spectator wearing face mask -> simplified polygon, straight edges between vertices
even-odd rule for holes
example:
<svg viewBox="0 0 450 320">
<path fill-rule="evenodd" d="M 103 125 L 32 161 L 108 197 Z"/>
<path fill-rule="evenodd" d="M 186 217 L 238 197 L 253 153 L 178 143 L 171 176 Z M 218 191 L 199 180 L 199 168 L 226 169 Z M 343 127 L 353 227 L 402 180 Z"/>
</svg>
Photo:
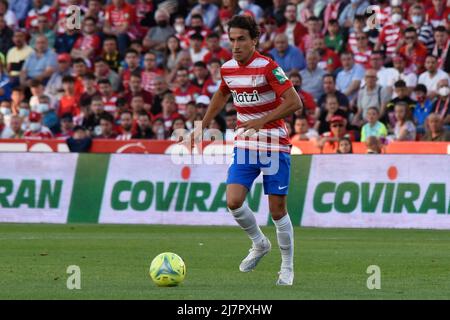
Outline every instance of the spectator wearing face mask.
<svg viewBox="0 0 450 320">
<path fill-rule="evenodd" d="M 442 82 L 439 84 L 438 91 L 438 98 L 436 101 L 433 106 L 433 113 L 435 113 L 439 115 L 442 120 L 444 125 L 446 126 L 450 126 L 450 90 L 448 82 Z"/>
<path fill-rule="evenodd" d="M 147 49 L 158 52 L 158 54 L 162 57 L 165 47 L 167 39 L 171 36 L 175 34 L 175 30 L 173 28 L 169 23 L 170 18 L 170 14 L 164 9 L 158 9 L 155 13 L 155 18 L 157 26 L 151 28 L 148 32 L 143 41 L 143 46 Z"/>
<path fill-rule="evenodd" d="M 27 130 L 26 130 L 24 134 L 24 138 L 29 139 L 49 139 L 53 137 L 53 135 L 49 128 L 43 125 L 42 124 L 42 115 L 39 113 L 34 111 L 30 113 L 29 120 L 29 126 Z"/>
<path fill-rule="evenodd" d="M 39 113 L 42 117 L 42 124 L 46 127 L 50 129 L 53 134 L 55 134 L 60 131 L 59 119 L 55 111 L 51 108 L 50 103 L 50 98 L 46 95 L 43 95 L 39 96 L 39 102 L 35 111 Z"/>
<path fill-rule="evenodd" d="M 426 46 L 428 51 L 430 51 L 433 49 L 435 42 L 433 35 L 433 28 L 425 19 L 425 12 L 423 6 L 420 4 L 415 4 L 410 8 L 409 13 L 409 19 L 412 23 L 412 26 L 417 30 L 418 34 L 418 40 Z"/>
<path fill-rule="evenodd" d="M 289 74 L 289 80 L 291 80 L 292 84 L 299 95 L 303 103 L 304 108 L 295 112 L 303 112 L 306 119 L 307 119 L 309 126 L 313 127 L 315 123 L 319 116 L 320 110 L 316 104 L 314 99 L 312 95 L 302 89 L 302 77 L 298 72 L 294 71 Z"/>
<path fill-rule="evenodd" d="M 395 53 L 397 46 L 399 40 L 401 39 L 403 30 L 405 30 L 408 26 L 408 21 L 403 19 L 403 11 L 401 7 L 395 7 L 392 9 L 392 13 L 390 17 L 390 22 L 383 26 L 377 43 L 375 46 L 375 50 L 380 50 L 384 47 L 386 52 L 386 56 L 389 58 Z"/>
</svg>

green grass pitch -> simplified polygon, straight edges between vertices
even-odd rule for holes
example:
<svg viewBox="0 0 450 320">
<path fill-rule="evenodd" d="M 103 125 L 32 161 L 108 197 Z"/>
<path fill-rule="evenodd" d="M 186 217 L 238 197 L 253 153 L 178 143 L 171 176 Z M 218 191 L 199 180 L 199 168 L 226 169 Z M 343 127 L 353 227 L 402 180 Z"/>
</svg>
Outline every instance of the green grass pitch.
<svg viewBox="0 0 450 320">
<path fill-rule="evenodd" d="M 139 226 L 135 225 L 56 225 L 0 224 L 0 299 L 241 299 L 450 299 L 450 231 L 366 229 L 331 229 L 295 228 L 295 279 L 293 287 L 275 287 L 280 261 L 280 254 L 277 247 L 274 227 L 264 227 L 263 231 L 269 236 L 273 245 L 272 252 L 263 259 L 255 271 L 246 274 L 239 272 L 238 265 L 249 249 L 250 242 L 240 227 Z M 163 251 L 171 251 L 180 255 L 185 261 L 187 268 L 187 277 L 181 286 L 170 288 L 158 288 L 151 281 L 147 272 L 152 258 Z M 68 290 L 65 283 L 70 275 L 66 273 L 68 265 L 78 265 L 81 269 L 81 290 Z M 381 270 L 381 290 L 369 290 L 366 285 L 369 276 L 366 272 L 368 265 L 378 265 Z"/>
</svg>

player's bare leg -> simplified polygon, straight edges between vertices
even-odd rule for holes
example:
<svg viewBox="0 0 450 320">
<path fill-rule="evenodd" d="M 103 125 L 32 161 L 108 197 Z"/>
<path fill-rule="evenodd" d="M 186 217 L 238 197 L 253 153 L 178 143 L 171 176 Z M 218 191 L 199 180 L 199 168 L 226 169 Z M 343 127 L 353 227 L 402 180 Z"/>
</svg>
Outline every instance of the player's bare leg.
<svg viewBox="0 0 450 320">
<path fill-rule="evenodd" d="M 227 205 L 230 212 L 234 217 L 236 221 L 248 235 L 251 240 L 252 240 L 253 244 L 247 256 L 241 263 L 239 269 L 243 272 L 248 272 L 253 270 L 257 265 L 263 256 L 269 252 L 271 248 L 270 242 L 262 232 L 257 223 L 254 214 L 245 202 L 245 199 L 248 191 L 245 186 L 238 184 L 229 184 L 227 187 Z"/>
<path fill-rule="evenodd" d="M 282 262 L 277 283 L 277 285 L 292 285 L 294 277 L 293 261 L 294 249 L 294 236 L 292 224 L 289 215 L 287 214 L 286 203 L 287 195 L 269 195 L 269 206 L 273 221 L 276 227 L 277 237 L 278 242 L 281 253 Z"/>
</svg>

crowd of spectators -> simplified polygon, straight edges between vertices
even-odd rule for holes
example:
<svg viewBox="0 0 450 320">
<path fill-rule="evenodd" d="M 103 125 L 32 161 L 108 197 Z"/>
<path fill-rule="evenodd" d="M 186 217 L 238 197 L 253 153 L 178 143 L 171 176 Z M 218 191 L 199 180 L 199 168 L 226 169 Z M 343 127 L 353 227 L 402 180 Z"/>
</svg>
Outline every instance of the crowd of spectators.
<svg viewBox="0 0 450 320">
<path fill-rule="evenodd" d="M 227 32 L 227 23 L 234 14 L 253 15 L 261 29 L 258 50 L 276 61 L 289 77 L 302 99 L 304 107 L 286 120 L 292 140 L 313 140 L 319 147 L 329 142 L 337 143 L 339 152 L 351 152 L 351 141 L 364 141 L 375 154 L 382 144 L 392 141 L 450 141 L 450 135 L 450 52 L 449 48 L 450 10 L 448 0 L 265 0 L 198 0 L 0 0 L 0 137 L 6 139 L 24 138 L 33 139 L 53 138 L 66 140 L 76 148 L 85 148 L 90 138 L 125 140 L 134 139 L 173 139 L 174 129 L 192 130 L 196 120 L 201 120 L 221 81 L 220 66 L 232 57 Z M 224 139 L 232 139 L 238 117 L 231 100 L 209 127 L 222 131 Z"/>
</svg>

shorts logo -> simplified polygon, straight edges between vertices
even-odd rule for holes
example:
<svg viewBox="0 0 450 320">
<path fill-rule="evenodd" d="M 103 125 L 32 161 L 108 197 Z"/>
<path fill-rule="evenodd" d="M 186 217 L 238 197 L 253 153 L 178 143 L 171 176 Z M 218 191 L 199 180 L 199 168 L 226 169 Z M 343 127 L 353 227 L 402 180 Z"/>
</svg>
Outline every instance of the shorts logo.
<svg viewBox="0 0 450 320">
<path fill-rule="evenodd" d="M 255 103 L 260 102 L 260 98 L 257 90 L 253 90 L 253 92 L 251 93 L 244 92 L 242 93 L 237 93 L 237 91 L 233 90 L 231 90 L 232 95 L 235 102 L 242 103 Z"/>
<path fill-rule="evenodd" d="M 280 84 L 284 84 L 288 79 L 286 75 L 282 69 L 281 67 L 277 67 L 277 68 L 272 70 L 272 72 Z"/>
</svg>

